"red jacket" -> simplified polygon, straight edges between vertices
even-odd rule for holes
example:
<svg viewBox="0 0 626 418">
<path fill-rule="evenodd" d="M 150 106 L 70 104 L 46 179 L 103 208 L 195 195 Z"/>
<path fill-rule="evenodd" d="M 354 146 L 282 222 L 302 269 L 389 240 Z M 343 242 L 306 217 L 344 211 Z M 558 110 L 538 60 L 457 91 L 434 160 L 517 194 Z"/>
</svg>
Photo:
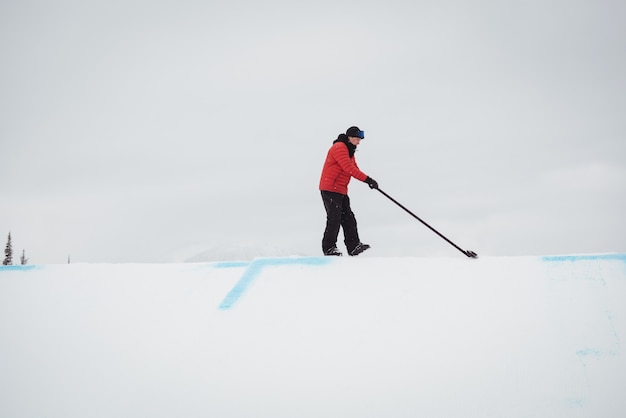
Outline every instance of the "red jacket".
<svg viewBox="0 0 626 418">
<path fill-rule="evenodd" d="M 348 184 L 352 177 L 364 182 L 368 176 L 358 168 L 354 156 L 350 157 L 347 143 L 340 141 L 336 141 L 329 150 L 323 167 L 319 187 L 320 190 L 334 192 L 346 195 L 348 194 Z"/>
</svg>

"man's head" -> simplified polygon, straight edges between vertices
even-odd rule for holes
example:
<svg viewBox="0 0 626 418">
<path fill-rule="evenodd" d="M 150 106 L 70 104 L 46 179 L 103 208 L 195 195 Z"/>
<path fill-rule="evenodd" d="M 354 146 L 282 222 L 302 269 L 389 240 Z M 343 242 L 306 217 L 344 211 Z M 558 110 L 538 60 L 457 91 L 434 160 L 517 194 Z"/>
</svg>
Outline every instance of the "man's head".
<svg viewBox="0 0 626 418">
<path fill-rule="evenodd" d="M 358 127 L 355 126 L 349 127 L 346 132 L 346 136 L 348 136 L 349 142 L 356 146 L 359 144 L 362 139 L 364 139 L 364 131 L 360 130 Z"/>
<path fill-rule="evenodd" d="M 354 126 L 351 127 L 346 130 L 346 135 L 349 137 L 355 137 L 360 139 L 364 139 L 364 131 L 360 130 L 358 127 Z"/>
</svg>

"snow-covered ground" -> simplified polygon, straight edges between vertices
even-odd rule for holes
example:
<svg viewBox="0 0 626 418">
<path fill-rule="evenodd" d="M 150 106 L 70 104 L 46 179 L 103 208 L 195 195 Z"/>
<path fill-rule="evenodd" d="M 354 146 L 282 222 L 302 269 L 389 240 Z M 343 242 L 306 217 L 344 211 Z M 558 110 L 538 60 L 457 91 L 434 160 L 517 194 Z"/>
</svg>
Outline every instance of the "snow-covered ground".
<svg viewBox="0 0 626 418">
<path fill-rule="evenodd" d="M 290 417 L 626 417 L 626 253 L 545 257 L 426 258 L 354 258 L 292 257 L 258 258 L 248 261 L 165 264 L 84 264 L 0 267 L 0 417 L 30 417 Z"/>
</svg>

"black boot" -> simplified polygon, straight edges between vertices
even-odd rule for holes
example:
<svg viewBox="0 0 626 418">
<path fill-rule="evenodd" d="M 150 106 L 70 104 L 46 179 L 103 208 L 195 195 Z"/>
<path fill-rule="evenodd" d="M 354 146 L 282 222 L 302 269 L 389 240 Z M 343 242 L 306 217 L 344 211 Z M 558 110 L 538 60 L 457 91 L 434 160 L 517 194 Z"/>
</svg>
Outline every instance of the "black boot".
<svg viewBox="0 0 626 418">
<path fill-rule="evenodd" d="M 342 256 L 342 253 L 336 248 L 338 247 L 333 247 L 325 251 L 324 255 L 327 256 Z"/>
<path fill-rule="evenodd" d="M 370 245 L 361 243 L 359 243 L 354 249 L 349 252 L 350 257 L 351 256 L 355 256 L 361 253 L 370 248 Z"/>
</svg>

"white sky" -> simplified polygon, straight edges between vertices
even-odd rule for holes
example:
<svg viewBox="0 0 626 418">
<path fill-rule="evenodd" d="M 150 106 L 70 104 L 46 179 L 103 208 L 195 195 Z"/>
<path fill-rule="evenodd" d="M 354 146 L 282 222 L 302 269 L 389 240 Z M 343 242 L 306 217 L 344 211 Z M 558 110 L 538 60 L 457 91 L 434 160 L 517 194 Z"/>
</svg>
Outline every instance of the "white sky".
<svg viewBox="0 0 626 418">
<path fill-rule="evenodd" d="M 367 132 L 357 156 L 360 167 L 386 191 L 461 246 L 483 255 L 515 255 L 626 251 L 626 52 L 625 3 L 621 1 L 492 1 L 364 2 L 123 1 L 89 2 L 4 1 L 0 6 L 0 236 L 2 247 L 10 230 L 16 254 L 24 248 L 33 263 L 64 263 L 69 253 L 74 261 L 178 261 L 206 249 L 244 243 L 281 248 L 301 254 L 319 254 L 325 217 L 317 186 L 324 155 L 336 135 L 355 123 Z M 350 192 L 362 239 L 381 255 L 453 254 L 455 250 L 376 192 L 354 180 Z"/>
</svg>

